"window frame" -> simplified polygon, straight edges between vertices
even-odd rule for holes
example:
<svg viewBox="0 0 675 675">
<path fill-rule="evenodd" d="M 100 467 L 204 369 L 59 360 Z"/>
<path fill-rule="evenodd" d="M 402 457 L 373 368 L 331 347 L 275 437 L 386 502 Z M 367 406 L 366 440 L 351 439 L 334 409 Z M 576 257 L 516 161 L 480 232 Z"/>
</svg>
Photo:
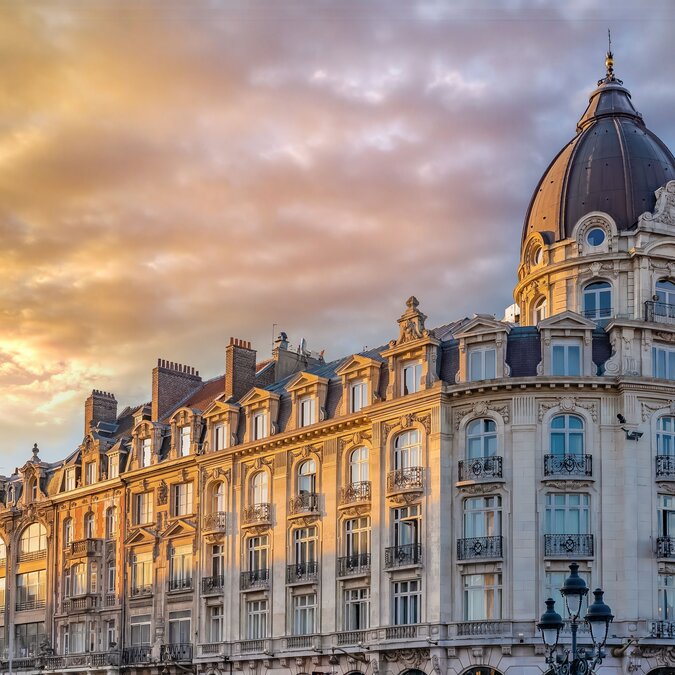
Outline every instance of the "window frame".
<svg viewBox="0 0 675 675">
<path fill-rule="evenodd" d="M 467 382 L 476 382 L 496 379 L 497 375 L 497 348 L 495 344 L 484 345 L 479 344 L 468 347 L 467 351 Z M 476 369 L 473 358 L 474 355 L 480 355 L 480 361 L 478 365 L 479 372 L 474 372 Z M 488 364 L 487 354 L 491 354 L 492 363 Z"/>
</svg>

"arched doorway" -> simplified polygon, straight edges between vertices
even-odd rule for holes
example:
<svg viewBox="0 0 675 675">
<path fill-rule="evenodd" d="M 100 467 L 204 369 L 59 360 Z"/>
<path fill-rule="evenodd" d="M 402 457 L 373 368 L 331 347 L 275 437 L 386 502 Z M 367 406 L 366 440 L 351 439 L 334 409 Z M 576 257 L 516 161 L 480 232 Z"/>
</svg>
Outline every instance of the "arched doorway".
<svg viewBox="0 0 675 675">
<path fill-rule="evenodd" d="M 465 671 L 464 671 L 463 675 L 502 675 L 502 673 L 496 669 L 488 666 L 479 666 L 477 667 L 472 667 Z"/>
<path fill-rule="evenodd" d="M 675 668 L 665 667 L 660 667 L 649 671 L 648 675 L 675 675 Z"/>
<path fill-rule="evenodd" d="M 402 672 L 401 675 L 425 675 L 427 674 L 418 669 L 409 669 Z"/>
</svg>

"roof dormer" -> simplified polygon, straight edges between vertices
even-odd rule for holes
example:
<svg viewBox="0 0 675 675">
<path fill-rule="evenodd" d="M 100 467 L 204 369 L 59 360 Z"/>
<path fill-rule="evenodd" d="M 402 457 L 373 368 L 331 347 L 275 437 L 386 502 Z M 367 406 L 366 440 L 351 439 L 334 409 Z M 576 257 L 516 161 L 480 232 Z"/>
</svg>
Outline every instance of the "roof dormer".
<svg viewBox="0 0 675 675">
<path fill-rule="evenodd" d="M 538 327 L 541 336 L 542 346 L 542 360 L 537 367 L 537 374 L 559 376 L 589 376 L 597 374 L 597 369 L 592 360 L 592 335 L 596 325 L 594 321 L 589 320 L 574 312 L 568 310 L 539 322 Z"/>
<path fill-rule="evenodd" d="M 496 320 L 493 316 L 477 315 L 458 330 L 455 336 L 459 343 L 459 367 L 456 377 L 456 382 L 461 383 L 503 378 L 510 376 L 510 368 L 506 362 L 507 342 L 507 337 L 511 329 L 510 324 Z"/>
<path fill-rule="evenodd" d="M 169 454 L 170 458 L 175 458 L 198 454 L 201 449 L 201 440 L 203 425 L 203 421 L 200 413 L 195 409 L 182 407 L 172 414 L 169 420 L 171 432 L 171 441 Z"/>
<path fill-rule="evenodd" d="M 240 403 L 246 417 L 246 438 L 248 442 L 261 440 L 278 432 L 279 394 L 264 389 L 256 387 L 251 390 L 241 399 Z"/>
<path fill-rule="evenodd" d="M 311 373 L 300 372 L 291 378 L 286 387 L 291 397 L 292 405 L 292 410 L 289 428 L 299 428 L 309 426 L 326 419 L 326 402 L 329 379 Z"/>
<path fill-rule="evenodd" d="M 208 427 L 204 444 L 204 452 L 212 452 L 220 450 L 236 445 L 238 441 L 237 434 L 241 409 L 239 405 L 225 401 L 226 395 L 222 395 L 221 397 L 212 402 L 203 414 L 203 418 Z"/>
<path fill-rule="evenodd" d="M 336 374 L 342 379 L 342 393 L 341 414 L 350 414 L 358 412 L 363 408 L 371 405 L 380 399 L 379 392 L 382 363 L 376 359 L 359 354 L 355 354 L 347 358 L 336 370 Z"/>
</svg>

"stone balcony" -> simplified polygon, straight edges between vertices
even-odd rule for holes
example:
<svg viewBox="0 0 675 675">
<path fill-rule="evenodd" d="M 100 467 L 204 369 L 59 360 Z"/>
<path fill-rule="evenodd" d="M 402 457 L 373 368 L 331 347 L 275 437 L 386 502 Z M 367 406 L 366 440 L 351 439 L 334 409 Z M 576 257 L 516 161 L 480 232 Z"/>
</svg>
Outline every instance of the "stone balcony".
<svg viewBox="0 0 675 675">
<path fill-rule="evenodd" d="M 69 559 L 85 557 L 98 556 L 102 554 L 103 543 L 102 539 L 88 538 L 71 542 L 69 546 L 65 548 L 65 557 Z"/>
</svg>

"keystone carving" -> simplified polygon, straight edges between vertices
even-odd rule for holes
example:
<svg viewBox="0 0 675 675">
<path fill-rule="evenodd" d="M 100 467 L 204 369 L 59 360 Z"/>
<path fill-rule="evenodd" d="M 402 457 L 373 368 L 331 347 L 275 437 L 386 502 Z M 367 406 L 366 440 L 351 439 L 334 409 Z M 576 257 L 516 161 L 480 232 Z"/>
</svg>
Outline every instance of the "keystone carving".
<svg viewBox="0 0 675 675">
<path fill-rule="evenodd" d="M 651 415 L 655 412 L 661 410 L 668 409 L 671 414 L 675 414 L 675 400 L 672 400 L 651 404 L 644 402 L 641 403 L 641 413 L 642 421 L 645 422 L 650 419 Z"/>
<path fill-rule="evenodd" d="M 455 408 L 454 412 L 455 416 L 455 430 L 459 430 L 462 420 L 466 415 L 470 415 L 478 417 L 483 416 L 489 413 L 495 413 L 501 416 L 505 424 L 508 424 L 510 420 L 510 410 L 508 404 L 501 404 L 492 402 L 488 400 L 484 400 L 475 403 L 462 406 Z"/>
<path fill-rule="evenodd" d="M 593 421 L 597 421 L 597 405 L 593 402 L 588 402 L 578 401 L 576 397 L 570 397 L 566 396 L 550 401 L 540 403 L 538 418 L 541 423 L 547 411 L 555 408 L 559 408 L 561 412 L 573 412 L 577 409 L 583 409 L 589 412 Z"/>
<path fill-rule="evenodd" d="M 390 662 L 398 662 L 403 663 L 406 667 L 411 668 L 411 667 L 418 668 L 423 662 L 428 661 L 430 656 L 428 648 L 419 648 L 417 649 L 401 649 L 388 651 L 384 651 L 382 655 L 385 661 Z"/>
</svg>

